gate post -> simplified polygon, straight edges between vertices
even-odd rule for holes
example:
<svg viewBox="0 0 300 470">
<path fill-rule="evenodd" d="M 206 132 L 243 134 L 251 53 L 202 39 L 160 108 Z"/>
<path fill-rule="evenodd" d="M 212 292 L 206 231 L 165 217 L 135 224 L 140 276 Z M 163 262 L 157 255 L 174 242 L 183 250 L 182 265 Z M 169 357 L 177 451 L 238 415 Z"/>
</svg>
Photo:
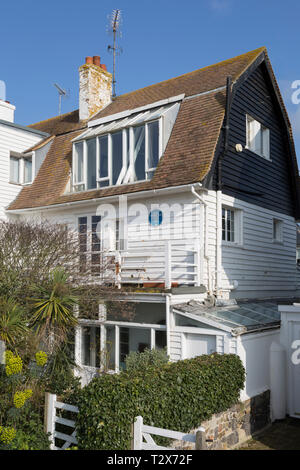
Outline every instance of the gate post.
<svg viewBox="0 0 300 470">
<path fill-rule="evenodd" d="M 55 426 L 55 419 L 56 413 L 55 408 L 56 396 L 57 395 L 46 392 L 45 395 L 44 421 L 44 429 L 46 433 L 50 433 L 50 434 L 49 438 L 51 442 L 50 447 L 51 450 L 54 450 L 55 446 L 54 438 Z"/>
<path fill-rule="evenodd" d="M 143 441 L 142 435 L 143 419 L 140 415 L 135 418 L 135 422 L 134 422 L 132 427 L 133 427 L 132 445 L 131 446 L 132 450 L 142 450 L 142 439 Z"/>
<path fill-rule="evenodd" d="M 205 431 L 201 430 L 198 430 L 196 433 L 195 450 L 207 450 L 206 438 Z"/>
</svg>

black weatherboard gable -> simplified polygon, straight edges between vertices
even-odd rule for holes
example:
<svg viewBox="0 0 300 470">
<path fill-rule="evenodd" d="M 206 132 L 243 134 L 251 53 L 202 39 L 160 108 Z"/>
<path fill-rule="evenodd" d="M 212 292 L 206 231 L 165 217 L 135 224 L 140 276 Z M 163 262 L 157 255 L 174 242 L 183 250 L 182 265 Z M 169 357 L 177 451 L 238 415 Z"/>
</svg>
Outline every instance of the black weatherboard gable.
<svg viewBox="0 0 300 470">
<path fill-rule="evenodd" d="M 229 143 L 227 152 L 223 155 L 224 148 L 225 122 L 217 146 L 213 165 L 209 174 L 204 181 L 205 186 L 214 189 L 218 189 L 218 160 L 221 159 L 221 165 L 222 191 L 226 194 L 256 205 L 288 215 L 293 216 L 298 220 L 300 216 L 300 210 L 298 180 L 298 169 L 291 127 L 279 89 L 266 53 L 262 52 L 233 85 L 229 119 Z M 246 144 L 246 117 L 247 113 L 270 130 L 270 161 L 245 148 Z M 243 151 L 239 154 L 234 147 L 239 143 L 243 145 Z"/>
</svg>

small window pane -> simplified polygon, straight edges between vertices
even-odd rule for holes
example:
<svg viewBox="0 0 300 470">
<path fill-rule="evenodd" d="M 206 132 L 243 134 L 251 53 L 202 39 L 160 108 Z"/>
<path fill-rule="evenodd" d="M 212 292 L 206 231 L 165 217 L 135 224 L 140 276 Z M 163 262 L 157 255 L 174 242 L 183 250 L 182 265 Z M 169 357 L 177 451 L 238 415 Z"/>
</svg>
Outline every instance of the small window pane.
<svg viewBox="0 0 300 470">
<path fill-rule="evenodd" d="M 99 167 L 100 169 L 99 176 L 100 178 L 104 178 L 108 177 L 108 137 L 107 135 L 100 138 L 99 137 L 100 155 L 100 163 Z"/>
<path fill-rule="evenodd" d="M 100 367 L 100 327 L 82 327 L 82 341 L 81 360 L 82 364 L 88 366 L 96 367 Z"/>
<path fill-rule="evenodd" d="M 11 157 L 10 158 L 10 181 L 14 183 L 20 183 L 20 173 L 19 166 L 20 160 L 19 158 Z"/>
<path fill-rule="evenodd" d="M 235 240 L 235 230 L 234 211 L 229 209 L 223 208 L 222 211 L 222 239 L 223 241 L 234 242 Z"/>
<path fill-rule="evenodd" d="M 32 182 L 32 158 L 29 158 L 24 160 L 24 183 L 28 183 Z"/>
<path fill-rule="evenodd" d="M 87 167 L 88 165 L 87 172 L 87 189 L 91 189 L 96 188 L 96 139 L 90 139 L 88 140 L 87 141 Z"/>
<path fill-rule="evenodd" d="M 123 162 L 122 151 L 123 147 L 122 142 L 122 132 L 119 132 L 112 135 L 112 184 L 115 185 L 116 184 L 120 174 L 122 167 Z"/>
<path fill-rule="evenodd" d="M 139 181 L 145 179 L 145 126 L 139 126 L 134 128 L 134 155 L 133 155 L 135 174 L 135 180 Z"/>
<path fill-rule="evenodd" d="M 158 164 L 159 154 L 159 128 L 158 121 L 156 121 L 148 124 L 148 168 L 151 169 L 156 168 Z"/>
<path fill-rule="evenodd" d="M 83 167 L 83 142 L 81 142 L 75 144 L 75 162 L 74 177 L 74 181 L 75 183 L 79 183 L 83 181 L 84 170 Z"/>
</svg>

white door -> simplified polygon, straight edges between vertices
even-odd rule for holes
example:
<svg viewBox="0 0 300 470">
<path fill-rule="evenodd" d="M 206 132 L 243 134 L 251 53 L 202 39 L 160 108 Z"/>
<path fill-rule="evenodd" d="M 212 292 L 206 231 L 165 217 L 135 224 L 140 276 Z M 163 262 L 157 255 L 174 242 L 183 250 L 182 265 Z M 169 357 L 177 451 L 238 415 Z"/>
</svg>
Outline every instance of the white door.
<svg viewBox="0 0 300 470">
<path fill-rule="evenodd" d="M 216 336 L 212 335 L 195 334 L 187 333 L 185 339 L 186 347 L 186 351 L 185 358 L 191 358 L 205 354 L 210 354 L 216 351 Z"/>
<path fill-rule="evenodd" d="M 291 327 L 290 334 L 291 342 L 290 340 L 291 350 L 290 359 L 291 368 L 290 381 L 292 400 L 292 414 L 295 416 L 300 417 L 300 354 L 299 350 L 300 334 L 300 322 L 292 321 L 290 323 Z"/>
</svg>

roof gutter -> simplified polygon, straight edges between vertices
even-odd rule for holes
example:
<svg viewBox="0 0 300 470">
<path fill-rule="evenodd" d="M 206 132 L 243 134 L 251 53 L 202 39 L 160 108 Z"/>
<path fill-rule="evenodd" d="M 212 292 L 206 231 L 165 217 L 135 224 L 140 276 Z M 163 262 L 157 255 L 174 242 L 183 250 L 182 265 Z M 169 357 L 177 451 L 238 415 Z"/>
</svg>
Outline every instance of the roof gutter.
<svg viewBox="0 0 300 470">
<path fill-rule="evenodd" d="M 148 190 L 140 191 L 124 194 L 115 195 L 103 197 L 93 198 L 86 200 L 75 201 L 58 204 L 54 204 L 46 206 L 42 206 L 26 208 L 22 209 L 5 209 L 5 212 L 12 214 L 20 214 L 26 212 L 31 212 L 43 210 L 55 210 L 63 208 L 63 209 L 76 206 L 88 205 L 97 202 L 106 202 L 116 202 L 122 196 L 126 196 L 135 199 L 141 198 L 145 196 L 149 197 L 153 197 L 157 195 L 170 193 L 174 193 L 191 190 L 189 189 L 196 186 L 200 190 L 206 191 L 206 187 L 205 189 L 200 182 L 196 183 L 176 186 L 157 189 Z"/>
</svg>

